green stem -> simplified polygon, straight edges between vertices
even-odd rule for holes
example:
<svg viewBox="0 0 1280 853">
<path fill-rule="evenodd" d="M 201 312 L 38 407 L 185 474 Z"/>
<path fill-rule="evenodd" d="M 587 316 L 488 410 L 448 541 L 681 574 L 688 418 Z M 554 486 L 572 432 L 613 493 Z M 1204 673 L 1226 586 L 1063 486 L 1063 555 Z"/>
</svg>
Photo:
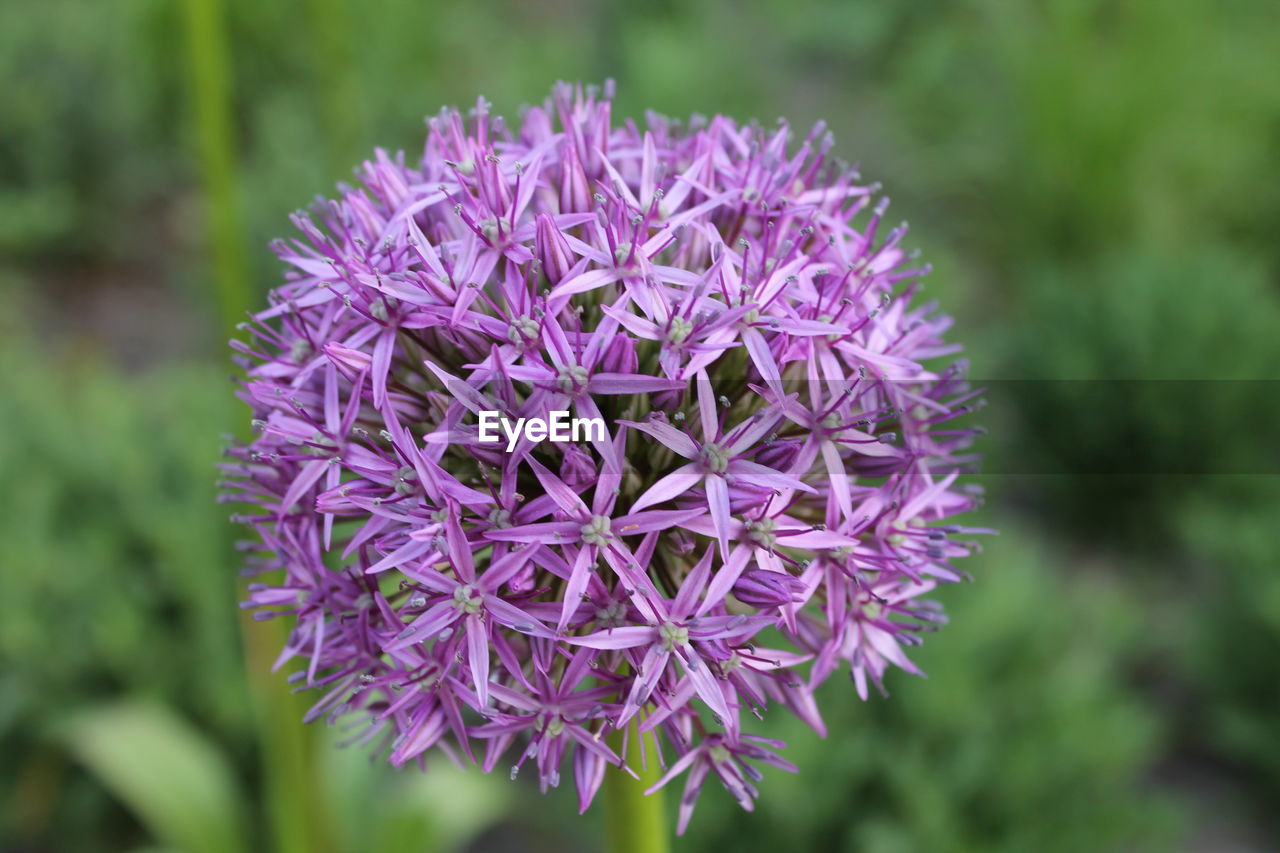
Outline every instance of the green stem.
<svg viewBox="0 0 1280 853">
<path fill-rule="evenodd" d="M 324 853 L 335 849 L 329 809 L 324 802 L 316 752 L 317 731 L 303 725 L 302 719 L 313 696 L 293 694 L 283 674 L 271 671 L 271 666 L 280 649 L 288 640 L 288 631 L 283 619 L 255 622 L 245 615 L 241 622 L 251 699 L 254 706 L 258 745 L 263 768 L 264 791 L 271 850 L 281 853 Z"/>
<path fill-rule="evenodd" d="M 607 853 L 668 853 L 670 848 L 663 793 L 659 791 L 647 797 L 644 792 L 660 778 L 661 772 L 653 733 L 640 734 L 638 730 L 639 716 L 630 722 L 627 732 L 626 762 L 640 777 L 638 781 L 619 768 L 607 769 L 603 787 L 606 848 Z M 611 746 L 621 753 L 623 732 L 614 732 L 610 737 Z"/>
<path fill-rule="evenodd" d="M 183 7 L 193 136 L 202 182 L 209 235 L 216 306 L 223 332 L 230 333 L 254 306 L 249 277 L 233 118 L 231 54 L 227 42 L 224 0 L 185 0 Z M 293 695 L 283 676 L 270 671 L 275 656 L 287 640 L 287 626 L 281 621 L 255 623 L 245 615 L 240 622 L 262 771 L 271 849 L 283 853 L 323 853 L 334 848 L 328 825 L 329 810 L 322 804 L 319 777 L 315 769 L 315 737 L 300 723 L 307 703 L 303 697 Z"/>
<path fill-rule="evenodd" d="M 347 0 L 307 0 L 304 14 L 311 44 L 314 84 L 319 99 L 322 124 L 322 142 L 326 147 L 326 173 L 334 179 L 347 173 L 357 152 L 362 105 L 357 87 L 352 58 L 350 17 Z"/>
<path fill-rule="evenodd" d="M 211 244 L 217 309 L 225 331 L 232 329 L 252 306 L 238 185 L 231 88 L 231 65 L 224 27 L 225 16 L 221 0 L 184 0 L 189 93 L 196 150 L 204 192 Z"/>
</svg>

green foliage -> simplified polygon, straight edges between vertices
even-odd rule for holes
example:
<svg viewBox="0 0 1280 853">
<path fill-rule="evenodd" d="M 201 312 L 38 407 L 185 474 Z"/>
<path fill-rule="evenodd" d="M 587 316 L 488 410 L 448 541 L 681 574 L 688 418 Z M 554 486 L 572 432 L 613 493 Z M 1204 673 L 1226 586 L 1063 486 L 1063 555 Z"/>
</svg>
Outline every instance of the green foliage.
<svg viewBox="0 0 1280 853">
<path fill-rule="evenodd" d="M 139 212 L 173 182 L 182 158 L 173 157 L 175 133 L 165 119 L 178 94 L 174 75 L 154 74 L 154 25 L 160 4 L 151 0 L 121 0 L 108 8 L 89 0 L 55 0 L 38 4 L 6 4 L 0 8 L 0 79 L 6 82 L 0 94 L 0 250 L 7 255 L 33 257 L 120 259 L 122 246 L 153 237 L 135 219 L 118 215 L 123 211 Z"/>
<path fill-rule="evenodd" d="M 90 352 L 42 352 L 25 329 L 13 321 L 20 298 L 5 298 L 0 359 L 0 479 L 22 487 L 6 489 L 3 499 L 5 556 L 0 562 L 0 659 L 2 663 L 0 729 L 0 787 L 22 788 L 28 762 L 37 774 L 45 762 L 42 743 L 61 715 L 108 697 L 132 695 L 181 707 L 202 725 L 217 727 L 224 737 L 217 748 L 233 756 L 244 752 L 230 747 L 246 725 L 244 683 L 240 673 L 230 526 L 215 504 L 215 468 L 221 442 L 216 426 L 227 421 L 233 405 L 217 368 L 168 366 L 146 377 L 126 377 Z M 72 818 L 75 800 L 41 803 L 53 821 Z M 90 796 L 83 806 L 100 812 L 104 804 Z M 21 824 L 25 815 L 7 814 L 3 822 Z"/>
<path fill-rule="evenodd" d="M 1015 474 L 1055 473 L 1061 476 L 1020 479 L 1011 484 L 1064 531 L 1087 532 L 1133 551 L 1149 550 L 1174 541 L 1183 523 L 1179 508 L 1186 495 L 1217 484 L 1203 475 L 1280 473 L 1280 450 L 1266 424 L 1280 423 L 1280 397 L 1274 371 L 1280 360 L 1280 293 L 1271 286 L 1261 260 L 1241 252 L 1203 249 L 1172 256 L 1149 251 L 1110 255 L 1076 266 L 1032 265 L 1025 270 L 1020 295 L 1026 316 L 1052 318 L 1052 322 L 1015 325 L 1001 336 L 1000 378 L 990 382 L 997 415 L 1009 415 L 1014 421 L 992 429 L 1009 432 L 992 463 Z M 1255 505 L 1228 490 L 1214 495 L 1219 508 L 1249 513 Z M 1108 500 L 1080 500 L 1081 493 L 1108 492 Z M 1095 476 L 1071 476 L 1072 471 L 1086 471 Z"/>
<path fill-rule="evenodd" d="M 434 762 L 426 774 L 412 767 L 397 772 L 381 762 L 371 762 L 366 751 L 356 747 L 339 748 L 336 736 L 322 743 L 321 764 L 325 784 L 325 801 L 331 807 L 338 834 L 333 846 L 338 850 L 353 853 L 375 850 L 381 853 L 421 853 L 461 849 L 503 816 L 510 808 L 513 791 L 507 780 L 453 767 L 442 761 Z"/>
<path fill-rule="evenodd" d="M 247 832 L 245 791 L 218 745 L 172 712 L 158 706 L 134 703 L 89 708 L 72 716 L 59 727 L 59 735 L 74 756 L 141 819 L 149 834 L 171 850 L 187 853 L 238 853 L 258 849 Z M 429 774 L 388 772 L 357 751 L 340 749 L 331 737 L 325 744 L 325 799 L 337 835 L 323 839 L 327 849 L 352 853 L 374 849 L 380 853 L 414 853 L 455 850 L 491 824 L 506 808 L 507 798 L 494 779 L 449 767 L 437 767 Z"/>
<path fill-rule="evenodd" d="M 189 853 L 237 853 L 248 850 L 245 820 L 245 805 L 235 787 L 232 769 L 219 749 L 175 715 L 159 707 L 134 704 L 84 710 L 67 723 L 65 736 L 74 755 L 89 766 L 104 783 L 142 818 L 153 836 L 169 847 Z"/>
<path fill-rule="evenodd" d="M 243 718 L 244 692 L 237 677 L 239 654 L 235 623 L 230 525 L 215 505 L 215 468 L 222 442 L 217 427 L 227 423 L 234 403 L 217 368 L 170 366 L 144 378 L 126 378 L 100 360 L 63 354 L 52 363 L 31 358 L 36 345 L 30 338 L 6 336 L 0 350 L 0 479 L 23 487 L 5 493 L 5 557 L 0 579 L 8 593 L 0 598 L 0 654 L 27 711 L 36 716 L 45 705 L 130 691 L 184 698 L 207 721 L 235 724 Z"/>
<path fill-rule="evenodd" d="M 1214 492 L 1188 500 L 1179 516 L 1197 558 L 1193 583 L 1201 595 L 1177 602 L 1184 609 L 1179 624 L 1196 626 L 1193 631 L 1170 638 L 1170 644 L 1188 669 L 1185 681 L 1191 697 L 1183 721 L 1189 738 L 1208 753 L 1223 755 L 1230 763 L 1246 770 L 1259 795 L 1259 803 L 1274 802 L 1280 795 L 1280 731 L 1275 722 L 1280 703 L 1280 681 L 1275 676 L 1275 663 L 1280 657 L 1280 579 L 1275 560 L 1275 507 L 1280 505 L 1280 477 L 1226 477 Z M 1236 495 L 1236 507 L 1226 506 L 1212 496 L 1228 492 Z"/>
<path fill-rule="evenodd" d="M 1048 4 L 972 0 L 933 10 L 901 31 L 890 82 L 910 135 L 932 143 L 931 157 L 911 159 L 921 189 L 932 194 L 948 189 L 966 204 L 967 218 L 953 226 L 982 245 L 978 253 L 1020 279 L 1022 271 L 1009 265 L 1044 259 L 1067 260 L 1148 244 L 1175 251 L 1223 237 L 1255 249 L 1274 249 L 1262 223 L 1280 207 L 1280 190 L 1259 178 L 1271 169 L 1280 92 L 1268 67 L 1280 46 L 1276 6 L 1267 3 L 1194 0 L 1116 5 L 1101 0 Z"/>
<path fill-rule="evenodd" d="M 1161 743 L 1159 725 L 1149 709 L 1126 689 L 1122 662 L 1113 651 L 1131 645 L 1141 627 L 1132 618 L 1138 603 L 1106 576 L 1071 578 L 1047 546 L 1035 546 L 1027 531 L 1015 527 L 1004 531 L 982 555 L 982 583 L 939 592 L 954 621 L 912 655 L 929 675 L 925 681 L 895 671 L 886 685 L 893 697 L 862 703 L 847 682 L 828 686 L 821 704 L 832 735 L 824 741 L 793 720 L 767 725 L 770 733 L 789 742 L 788 755 L 802 767 L 799 775 L 767 770 L 757 820 L 742 820 L 730 798 L 709 790 L 684 849 L 780 849 L 874 851 L 1166 850 L 1173 828 L 1168 802 L 1135 790 Z"/>
</svg>

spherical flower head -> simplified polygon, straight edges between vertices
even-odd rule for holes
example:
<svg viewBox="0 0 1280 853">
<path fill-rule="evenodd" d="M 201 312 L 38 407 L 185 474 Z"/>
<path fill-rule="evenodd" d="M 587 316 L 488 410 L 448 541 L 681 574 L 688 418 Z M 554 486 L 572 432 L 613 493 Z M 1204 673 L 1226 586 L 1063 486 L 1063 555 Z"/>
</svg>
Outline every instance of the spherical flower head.
<svg viewBox="0 0 1280 853">
<path fill-rule="evenodd" d="M 963 575 L 951 563 L 974 548 L 951 518 L 975 507 L 979 495 L 959 482 L 973 431 L 953 423 L 977 402 L 942 335 L 950 320 L 917 299 L 923 268 L 901 247 L 905 225 L 883 232 L 887 199 L 829 156 L 832 141 L 820 126 L 804 136 L 723 118 L 613 123 L 611 93 L 561 85 L 514 128 L 491 116 L 481 100 L 467 118 L 451 110 L 433 118 L 421 159 L 378 151 L 341 195 L 293 218 L 298 234 L 274 246 L 289 272 L 234 346 L 247 373 L 241 394 L 254 410 L 255 439 L 230 451 L 227 499 L 250 504 L 249 600 L 257 618 L 287 617 L 293 629 L 282 658 L 301 661 L 293 678 L 319 695 L 308 718 L 363 717 L 362 737 L 397 766 L 438 754 L 494 767 L 532 763 L 544 790 L 571 770 L 584 810 L 609 766 L 623 763 L 603 735 L 633 725 L 662 743 L 666 780 L 688 774 L 679 820 L 683 831 L 703 781 L 713 774 L 749 809 L 760 762 L 791 768 L 750 726 L 768 711 L 787 710 L 826 734 L 813 691 L 841 668 L 864 699 L 891 666 L 918 673 L 904 652 L 945 620 L 925 594 Z"/>
</svg>

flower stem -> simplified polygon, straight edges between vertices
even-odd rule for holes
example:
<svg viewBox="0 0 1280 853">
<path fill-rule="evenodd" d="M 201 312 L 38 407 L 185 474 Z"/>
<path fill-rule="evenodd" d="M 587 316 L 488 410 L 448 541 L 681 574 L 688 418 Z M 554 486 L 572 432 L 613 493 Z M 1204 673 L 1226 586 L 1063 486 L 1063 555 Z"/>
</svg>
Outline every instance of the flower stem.
<svg viewBox="0 0 1280 853">
<path fill-rule="evenodd" d="M 234 105 L 231 92 L 231 53 L 226 34 L 226 14 L 222 0 L 185 0 L 187 71 L 196 152 L 203 185 L 213 264 L 216 305 L 225 332 L 231 333 L 253 305 L 239 191 L 234 124 Z"/>
<path fill-rule="evenodd" d="M 627 729 L 625 758 L 627 765 L 639 775 L 639 781 L 620 769 L 610 767 L 606 773 L 603 787 L 606 849 L 610 853 L 668 853 L 670 848 L 664 804 L 664 794 L 660 791 L 648 796 L 644 793 L 661 775 L 653 733 L 641 735 L 638 730 L 639 717 L 634 717 Z M 614 732 L 610 738 L 611 745 L 621 754 L 624 739 L 622 732 Z"/>
<path fill-rule="evenodd" d="M 196 153 L 202 178 L 218 312 L 225 333 L 234 334 L 235 325 L 253 308 L 241 203 L 232 96 L 232 56 L 227 34 L 227 14 L 225 0 L 184 0 L 184 12 L 189 91 Z M 270 671 L 279 648 L 287 643 L 288 630 L 280 620 L 264 624 L 241 616 L 242 639 L 261 757 L 271 849 L 283 853 L 322 853 L 333 849 L 327 818 L 329 811 L 321 800 L 320 779 L 315 769 L 315 734 L 299 723 L 308 703 L 294 694 L 282 676 Z M 238 425 L 243 438 L 244 421 Z"/>
</svg>

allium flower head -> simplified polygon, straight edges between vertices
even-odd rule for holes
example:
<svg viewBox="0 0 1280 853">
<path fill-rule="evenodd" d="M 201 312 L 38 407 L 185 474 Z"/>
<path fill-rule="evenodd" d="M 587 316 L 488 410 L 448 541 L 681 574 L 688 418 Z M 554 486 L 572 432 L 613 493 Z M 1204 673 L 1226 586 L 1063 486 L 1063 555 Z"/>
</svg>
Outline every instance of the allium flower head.
<svg viewBox="0 0 1280 853">
<path fill-rule="evenodd" d="M 230 451 L 227 499 L 250 504 L 249 601 L 258 618 L 289 617 L 293 631 L 280 660 L 302 662 L 292 678 L 320 694 L 308 719 L 350 717 L 393 764 L 424 763 L 432 751 L 490 769 L 531 765 L 544 789 L 571 772 L 584 810 L 619 755 L 604 736 L 617 728 L 658 738 L 666 781 L 687 773 L 679 820 L 683 831 L 703 780 L 714 774 L 750 810 L 760 763 L 795 769 L 751 729 L 766 712 L 784 708 L 826 734 L 813 691 L 841 668 L 864 699 L 891 666 L 918 672 L 904 651 L 945 620 L 924 594 L 963 575 L 951 563 L 974 549 L 949 519 L 976 506 L 977 490 L 958 485 L 972 431 L 951 423 L 977 400 L 942 336 L 950 321 L 918 298 L 921 267 L 900 246 L 906 227 L 882 228 L 887 200 L 828 155 L 833 142 L 820 125 L 804 137 L 727 118 L 613 122 L 611 94 L 562 85 L 512 129 L 479 102 L 468 118 L 449 110 L 433 118 L 420 160 L 378 152 L 358 170 L 359 184 L 293 218 L 299 234 L 274 246 L 290 272 L 234 346 L 248 374 L 241 393 L 255 411 L 256 438 Z M 542 440 L 532 431 L 485 439 L 484 417 L 552 421 L 557 411 L 596 425 L 567 442 Z"/>
</svg>

